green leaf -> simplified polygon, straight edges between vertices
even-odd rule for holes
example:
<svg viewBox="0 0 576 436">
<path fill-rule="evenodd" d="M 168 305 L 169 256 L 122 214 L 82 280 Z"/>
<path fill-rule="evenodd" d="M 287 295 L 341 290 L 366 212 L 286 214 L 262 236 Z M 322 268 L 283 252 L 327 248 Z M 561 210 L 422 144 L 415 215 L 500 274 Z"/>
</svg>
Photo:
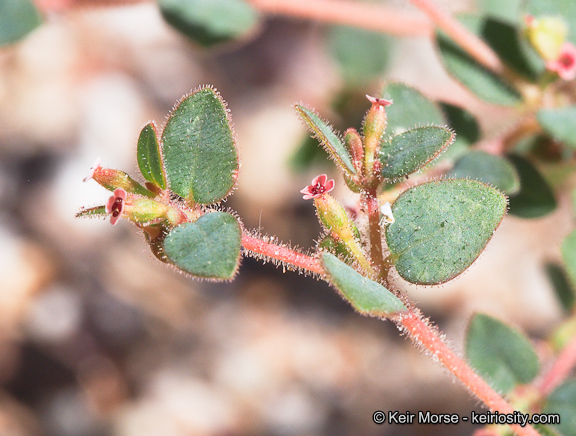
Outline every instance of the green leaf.
<svg viewBox="0 0 576 436">
<path fill-rule="evenodd" d="M 335 25 L 330 27 L 327 37 L 328 48 L 333 58 L 337 61 L 341 73 L 346 82 L 354 86 L 365 86 L 366 82 L 373 80 L 381 75 L 389 64 L 390 59 L 392 39 L 382 34 L 352 27 Z"/>
<path fill-rule="evenodd" d="M 576 379 L 570 379 L 553 391 L 545 401 L 542 412 L 548 414 L 552 413 L 560 415 L 560 424 L 556 426 L 562 436 L 571 436 L 576 435 Z"/>
<path fill-rule="evenodd" d="M 490 103 L 508 106 L 513 106 L 521 103 L 522 99 L 520 93 L 510 84 L 505 82 L 502 77 L 490 71 L 476 61 L 447 36 L 442 32 L 438 32 L 436 38 L 442 63 L 450 74 L 480 98 Z M 480 17 L 470 16 L 460 16 L 459 19 L 463 25 L 475 34 L 480 35 L 483 27 L 483 21 Z"/>
<path fill-rule="evenodd" d="M 527 79 L 535 82 L 545 70 L 545 63 L 523 36 L 518 26 L 495 18 L 486 18 L 481 25 L 481 35 L 489 45 L 506 65 Z"/>
<path fill-rule="evenodd" d="M 203 204 L 210 204 L 220 201 L 229 194 L 235 183 L 239 166 L 233 131 L 226 106 L 220 96 L 214 89 L 208 87 L 197 90 L 183 99 L 170 115 L 162 136 L 164 159 L 169 188 L 183 198 Z"/>
<path fill-rule="evenodd" d="M 395 222 L 387 227 L 386 234 L 387 244 L 399 275 L 409 282 L 417 284 L 438 284 L 448 281 L 460 274 L 470 266 L 487 244 L 506 213 L 506 199 L 499 191 L 478 181 L 453 179 L 425 183 L 409 189 L 402 193 L 392 206 Z"/>
<path fill-rule="evenodd" d="M 456 106 L 446 103 L 441 103 L 440 106 L 447 118 L 447 123 L 456 133 L 456 141 L 463 141 L 467 146 L 477 142 L 480 138 L 480 128 L 476 119 L 473 114 L 458 106 Z"/>
<path fill-rule="evenodd" d="M 525 2 L 526 8 L 525 13 L 538 17 L 545 16 L 561 16 L 567 23 L 570 30 L 567 39 L 576 45 L 576 3 L 572 1 L 560 0 L 528 0 Z"/>
<path fill-rule="evenodd" d="M 304 121 L 310 132 L 312 132 L 336 163 L 344 170 L 352 174 L 356 174 L 349 152 L 339 137 L 334 131 L 331 126 L 321 119 L 317 113 L 302 105 L 294 105 L 295 108 L 300 118 Z"/>
<path fill-rule="evenodd" d="M 393 100 L 393 104 L 386 108 L 387 120 L 387 132 L 390 134 L 398 134 L 416 126 L 423 125 L 441 125 L 446 124 L 446 120 L 441 110 L 438 105 L 430 100 L 420 92 L 413 88 L 402 83 L 395 82 L 391 82 L 384 87 L 381 93 L 381 97 L 389 100 Z"/>
<path fill-rule="evenodd" d="M 469 326 L 466 339 L 466 356 L 472 365 L 485 380 L 496 390 L 505 393 L 509 392 L 518 385 L 530 383 L 538 374 L 540 367 L 538 357 L 529 340 L 519 331 L 496 319 L 484 314 L 476 314 L 472 319 Z"/>
<path fill-rule="evenodd" d="M 216 44 L 243 37 L 254 31 L 259 21 L 259 17 L 257 11 L 245 1 L 241 0 L 158 0 L 161 12 L 166 21 L 177 30 L 195 42 L 206 48 Z"/>
<path fill-rule="evenodd" d="M 576 287 L 576 230 L 574 230 L 566 237 L 562 243 L 561 248 L 562 257 L 566 271 L 570 280 L 572 285 Z"/>
<path fill-rule="evenodd" d="M 454 142 L 441 157 L 439 161 L 448 159 L 453 161 L 467 153 L 470 145 L 477 142 L 480 138 L 480 128 L 474 115 L 463 108 L 446 103 L 440 103 L 441 108 L 447 118 L 447 125 L 457 134 Z"/>
<path fill-rule="evenodd" d="M 408 175 L 418 170 L 423 167 L 432 160 L 454 141 L 455 134 L 449 128 L 434 126 L 428 126 L 411 129 L 380 143 L 379 159 L 382 165 L 381 172 L 381 177 L 389 179 L 393 179 Z"/>
<path fill-rule="evenodd" d="M 557 298 L 565 312 L 568 313 L 573 309 L 576 301 L 576 295 L 573 288 L 570 283 L 565 270 L 559 265 L 550 263 L 546 265 L 547 275 L 551 282 Z M 569 252 L 572 274 L 576 274 L 576 235 L 572 235 L 572 240 L 566 248 Z M 565 248 L 563 244 L 562 250 L 563 252 L 564 262 L 567 263 L 566 255 L 564 254 Z M 567 245 L 568 238 L 563 242 Z"/>
<path fill-rule="evenodd" d="M 75 217 L 78 218 L 88 218 L 105 217 L 109 214 L 106 211 L 106 210 L 105 206 L 96 206 L 98 207 L 86 208 L 81 208 L 79 212 L 76 213 Z"/>
<path fill-rule="evenodd" d="M 500 0 L 479 0 L 477 6 L 479 10 L 483 11 L 483 15 L 485 14 L 499 19 L 505 21 L 513 23 L 519 23 L 522 17 L 521 13 L 523 5 L 523 0 L 508 0 L 504 2 Z"/>
<path fill-rule="evenodd" d="M 0 46 L 2 46 L 14 43 L 22 39 L 42 23 L 41 16 L 39 12 L 32 1 L 28 0 L 0 0 Z"/>
<path fill-rule="evenodd" d="M 447 177 L 465 179 L 476 179 L 495 187 L 507 194 L 516 194 L 520 189 L 520 179 L 515 167 L 504 158 L 481 151 L 472 151 L 459 159 L 455 164 L 453 168 L 447 175 Z"/>
<path fill-rule="evenodd" d="M 345 299 L 349 301 L 356 310 L 362 314 L 383 317 L 390 316 L 407 310 L 404 304 L 394 295 L 388 290 L 378 283 L 364 277 L 349 266 L 330 253 L 322 253 L 322 262 L 330 282 L 338 289 Z"/>
<path fill-rule="evenodd" d="M 520 177 L 520 183 L 521 189 L 519 193 L 509 198 L 510 214 L 524 218 L 538 218 L 547 215 L 555 210 L 557 206 L 553 191 L 541 174 L 529 161 L 522 157 L 515 155 L 511 155 L 507 157 L 516 169 Z"/>
<path fill-rule="evenodd" d="M 142 130 L 139 137 L 138 144 L 137 153 L 139 169 L 146 180 L 154 184 L 164 190 L 166 189 L 166 181 L 162 157 L 162 152 L 154 123 L 148 123 Z"/>
<path fill-rule="evenodd" d="M 168 260 L 180 269 L 197 277 L 230 280 L 235 274 L 239 264 L 241 244 L 241 228 L 236 218 L 229 213 L 221 212 L 214 212 L 201 216 L 196 222 L 186 223 L 175 228 L 169 233 L 164 242 L 164 250 Z"/>
<path fill-rule="evenodd" d="M 576 148 L 576 105 L 551 109 L 542 109 L 537 112 L 537 117 L 538 121 L 544 130 L 552 137 L 564 143 L 572 148 Z"/>
</svg>

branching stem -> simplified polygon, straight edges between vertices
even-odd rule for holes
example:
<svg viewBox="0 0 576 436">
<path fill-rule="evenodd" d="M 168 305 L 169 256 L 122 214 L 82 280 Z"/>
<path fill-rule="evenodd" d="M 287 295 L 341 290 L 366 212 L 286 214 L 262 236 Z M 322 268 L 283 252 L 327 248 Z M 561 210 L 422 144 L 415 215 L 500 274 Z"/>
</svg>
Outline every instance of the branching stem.
<svg viewBox="0 0 576 436">
<path fill-rule="evenodd" d="M 375 269 L 379 275 L 383 272 L 384 261 L 382 249 L 382 243 L 380 225 L 380 219 L 379 206 L 376 194 L 376 188 L 371 188 L 364 191 L 362 198 L 365 210 L 368 217 L 369 223 L 370 256 Z"/>
</svg>

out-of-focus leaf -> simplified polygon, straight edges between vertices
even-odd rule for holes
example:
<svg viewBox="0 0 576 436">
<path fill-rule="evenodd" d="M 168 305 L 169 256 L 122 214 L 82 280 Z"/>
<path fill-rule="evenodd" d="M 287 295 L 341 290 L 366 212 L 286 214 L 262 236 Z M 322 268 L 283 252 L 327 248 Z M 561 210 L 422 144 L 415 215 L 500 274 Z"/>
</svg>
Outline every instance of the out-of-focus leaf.
<svg viewBox="0 0 576 436">
<path fill-rule="evenodd" d="M 523 0 L 508 0 L 504 1 L 498 0 L 477 0 L 477 6 L 482 15 L 486 15 L 511 23 L 520 23 L 522 19 Z"/>
<path fill-rule="evenodd" d="M 550 263 L 546 265 L 546 271 L 554 290 L 558 300 L 565 311 L 570 312 L 574 306 L 576 299 L 576 295 L 569 281 L 565 270 L 559 265 Z M 566 250 L 570 251 L 569 256 L 572 264 L 573 274 L 576 273 L 576 260 L 576 237 L 572 236 L 573 241 L 569 242 L 565 239 L 563 246 L 563 251 Z M 564 255 L 565 259 L 564 260 L 566 263 L 566 255 Z"/>
<path fill-rule="evenodd" d="M 223 42 L 240 38 L 255 30 L 259 22 L 259 17 L 257 11 L 245 1 L 241 0 L 158 0 L 162 15 L 170 25 L 193 41 L 203 46 L 208 47 Z"/>
<path fill-rule="evenodd" d="M 538 111 L 537 118 L 543 129 L 551 136 L 563 142 L 572 148 L 576 148 L 576 105 L 551 109 L 542 109 Z"/>
<path fill-rule="evenodd" d="M 520 184 L 521 188 L 519 193 L 509 197 L 509 210 L 512 215 L 518 216 L 524 218 L 537 218 L 545 216 L 552 212 L 556 209 L 557 203 L 553 191 L 547 182 L 536 168 L 529 161 L 522 157 L 515 155 L 511 155 L 507 157 L 514 166 L 520 177 Z"/>
<path fill-rule="evenodd" d="M 472 151 L 459 159 L 447 176 L 452 178 L 473 179 L 479 180 L 497 188 L 506 194 L 510 195 L 518 192 L 520 188 L 520 178 L 515 168 L 507 159 L 481 151 Z"/>
<path fill-rule="evenodd" d="M 505 82 L 503 78 L 485 68 L 470 56 L 445 34 L 439 31 L 436 38 L 442 62 L 450 74 L 480 98 L 490 103 L 508 106 L 514 106 L 522 102 L 521 94 L 509 83 Z M 484 23 L 484 20 L 476 16 L 467 15 L 458 17 L 463 25 L 477 35 L 481 35 Z"/>
<path fill-rule="evenodd" d="M 463 155 L 468 151 L 470 145 L 476 142 L 480 139 L 480 128 L 475 116 L 463 108 L 446 103 L 440 103 L 440 106 L 447 119 L 447 124 L 456 134 L 455 141 L 440 158 L 439 161 L 448 160 L 454 161 Z"/>
<path fill-rule="evenodd" d="M 425 183 L 404 191 L 394 203 L 392 207 L 395 223 L 388 225 L 386 232 L 386 240 L 396 269 L 401 277 L 412 283 L 421 284 L 437 284 L 445 282 L 459 275 L 472 264 L 487 244 L 506 213 L 506 199 L 499 191 L 478 181 L 453 179 Z"/>
<path fill-rule="evenodd" d="M 571 436 L 576 435 L 576 379 L 570 379 L 553 391 L 547 399 L 545 400 L 542 412 L 548 414 L 554 413 L 560 415 L 560 424 L 556 426 L 562 436 Z"/>
<path fill-rule="evenodd" d="M 333 25 L 329 30 L 327 37 L 328 48 L 333 57 L 338 63 L 339 68 L 344 79 L 353 86 L 361 86 L 382 75 L 389 63 L 393 40 L 384 34 L 346 26 Z"/>
<path fill-rule="evenodd" d="M 486 381 L 495 389 L 504 393 L 508 393 L 518 385 L 530 383 L 538 374 L 540 367 L 538 357 L 529 340 L 519 331 L 496 319 L 484 314 L 476 314 L 472 319 L 468 329 L 466 341 L 466 356 L 471 364 Z"/>
<path fill-rule="evenodd" d="M 393 100 L 393 104 L 386 108 L 387 120 L 388 121 L 387 130 L 387 134 L 398 134 L 417 126 L 438 125 L 442 125 L 446 124 L 446 120 L 441 110 L 437 104 L 425 97 L 422 93 L 411 87 L 402 83 L 396 82 L 386 84 L 381 93 L 381 97 L 389 100 Z"/>
<path fill-rule="evenodd" d="M 576 2 L 567 0 L 527 0 L 525 3 L 525 13 L 536 17 L 549 16 L 561 16 L 567 23 L 570 30 L 567 39 L 576 44 Z"/>
<path fill-rule="evenodd" d="M 42 23 L 41 17 L 39 12 L 32 1 L 28 0 L 0 0 L 0 46 L 2 46 L 14 43 L 22 39 Z"/>
<path fill-rule="evenodd" d="M 487 18 L 483 20 L 481 34 L 488 44 L 506 65 L 527 79 L 535 82 L 545 70 L 545 63 L 535 50 L 531 46 L 522 35 L 520 28 L 517 26 L 495 18 Z"/>
</svg>

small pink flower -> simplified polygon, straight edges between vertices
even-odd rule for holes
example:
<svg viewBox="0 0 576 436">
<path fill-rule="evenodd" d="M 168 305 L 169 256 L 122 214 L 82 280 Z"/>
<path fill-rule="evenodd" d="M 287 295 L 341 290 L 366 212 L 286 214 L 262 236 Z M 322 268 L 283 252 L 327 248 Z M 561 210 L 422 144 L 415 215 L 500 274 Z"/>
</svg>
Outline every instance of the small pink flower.
<svg viewBox="0 0 576 436">
<path fill-rule="evenodd" d="M 333 179 L 327 180 L 327 174 L 321 174 L 312 180 L 311 185 L 308 186 L 300 191 L 303 195 L 304 193 L 303 199 L 307 200 L 310 199 L 320 197 L 320 196 L 333 190 L 335 184 Z"/>
<path fill-rule="evenodd" d="M 556 60 L 547 62 L 545 67 L 549 70 L 557 73 L 559 77 L 565 80 L 573 80 L 576 76 L 576 46 L 569 42 L 565 42 L 561 48 L 560 54 Z"/>
<path fill-rule="evenodd" d="M 393 102 L 393 100 L 387 100 L 383 98 L 379 98 L 373 97 L 369 95 L 366 95 L 366 97 L 370 102 L 373 105 L 379 105 L 385 107 L 392 104 Z"/>
<path fill-rule="evenodd" d="M 115 225 L 119 219 L 124 209 L 125 201 L 127 194 L 125 190 L 121 188 L 117 188 L 112 196 L 108 200 L 106 207 L 106 212 L 111 215 L 110 222 L 113 225 Z"/>
<path fill-rule="evenodd" d="M 95 161 L 90 169 L 88 174 L 83 180 L 83 182 L 86 182 L 90 180 L 94 177 L 95 172 L 100 166 L 100 157 L 98 157 Z"/>
</svg>

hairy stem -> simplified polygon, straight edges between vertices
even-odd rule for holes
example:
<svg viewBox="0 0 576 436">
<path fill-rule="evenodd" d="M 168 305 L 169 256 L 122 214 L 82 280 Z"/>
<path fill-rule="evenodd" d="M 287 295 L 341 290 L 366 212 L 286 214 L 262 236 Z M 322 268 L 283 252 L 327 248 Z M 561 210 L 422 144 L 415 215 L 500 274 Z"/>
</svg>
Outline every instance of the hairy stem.
<svg viewBox="0 0 576 436">
<path fill-rule="evenodd" d="M 398 314 L 392 318 L 402 330 L 406 331 L 414 343 L 427 349 L 435 359 L 441 363 L 461 381 L 474 395 L 482 401 L 492 410 L 504 414 L 513 413 L 515 409 L 470 368 L 463 359 L 459 356 L 444 342 L 439 333 L 432 328 L 429 324 L 422 320 L 420 315 L 411 309 L 410 311 Z M 310 256 L 295 251 L 288 248 L 264 241 L 244 232 L 242 238 L 242 243 L 245 249 L 282 261 L 317 274 L 323 275 L 323 268 L 318 260 Z M 540 436 L 531 426 L 522 427 L 518 425 L 510 425 L 520 436 Z"/>
<path fill-rule="evenodd" d="M 320 275 L 323 275 L 323 269 L 319 261 L 315 258 L 283 246 L 264 241 L 245 232 L 243 232 L 242 239 L 242 244 L 244 248 L 251 251 L 286 263 Z"/>
<path fill-rule="evenodd" d="M 376 188 L 371 188 L 364 191 L 363 200 L 365 210 L 368 216 L 369 226 L 370 256 L 375 269 L 380 275 L 384 269 L 384 260 L 382 250 L 382 239 L 380 227 L 380 219 L 379 206 L 376 194 Z"/>
<path fill-rule="evenodd" d="M 547 396 L 569 376 L 576 365 L 576 337 L 573 337 L 569 343 L 564 348 L 557 358 L 552 366 L 543 376 L 537 386 L 543 397 Z"/>
<path fill-rule="evenodd" d="M 434 359 L 436 359 L 441 363 L 461 381 L 470 391 L 473 394 L 483 402 L 493 411 L 497 411 L 502 414 L 512 414 L 515 410 L 506 400 L 495 391 L 479 376 L 467 365 L 465 361 L 452 350 L 442 339 L 438 333 L 434 330 L 413 311 L 398 314 L 394 319 L 401 329 L 406 331 L 409 335 L 413 342 L 424 347 L 430 352 Z M 519 425 L 510 425 L 519 436 L 539 436 L 539 434 L 530 424 L 523 427 Z"/>
<path fill-rule="evenodd" d="M 496 72 L 504 72 L 504 67 L 499 58 L 487 44 L 474 34 L 472 33 L 450 15 L 444 12 L 431 0 L 411 0 L 412 3 L 428 15 L 440 29 L 450 36 L 463 49 L 471 56 L 480 63 L 490 69 Z"/>
<path fill-rule="evenodd" d="M 250 4 L 264 13 L 283 15 L 335 24 L 342 24 L 389 34 L 397 36 L 431 36 L 433 31 L 430 21 L 426 18 L 416 17 L 412 14 L 381 5 L 345 0 L 247 0 Z"/>
</svg>

